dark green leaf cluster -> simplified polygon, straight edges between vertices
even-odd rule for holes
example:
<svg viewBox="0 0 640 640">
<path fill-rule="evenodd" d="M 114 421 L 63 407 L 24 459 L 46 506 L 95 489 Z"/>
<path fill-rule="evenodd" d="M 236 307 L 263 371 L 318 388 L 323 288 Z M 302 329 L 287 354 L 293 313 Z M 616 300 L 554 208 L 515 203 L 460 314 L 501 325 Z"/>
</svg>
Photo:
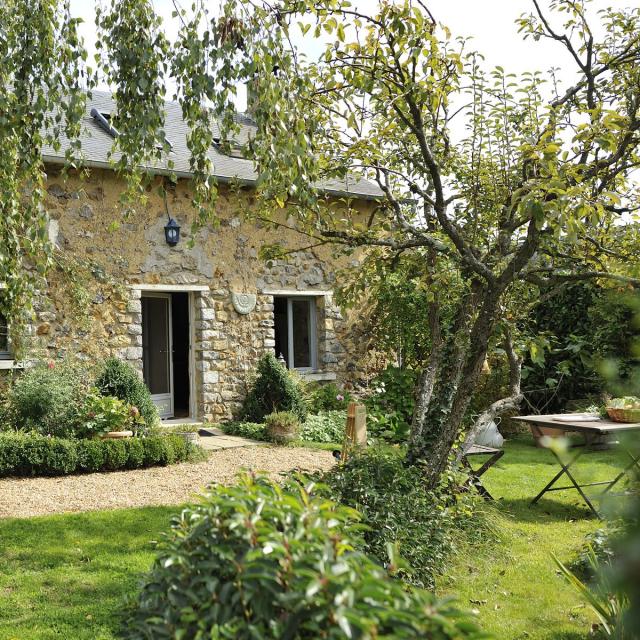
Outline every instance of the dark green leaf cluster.
<svg viewBox="0 0 640 640">
<path fill-rule="evenodd" d="M 95 381 L 95 385 L 104 396 L 114 396 L 138 409 L 148 428 L 158 423 L 158 415 L 157 410 L 151 398 L 150 392 L 133 367 L 129 364 L 116 358 L 109 358 L 105 362 Z"/>
<path fill-rule="evenodd" d="M 282 640 L 310 639 L 429 638 L 443 640 L 481 637 L 476 628 L 449 605 L 420 589 L 408 589 L 365 555 L 354 549 L 359 543 L 358 514 L 351 509 L 340 506 L 315 493 L 313 485 L 290 482 L 284 488 L 265 478 L 244 474 L 235 487 L 216 486 L 196 507 L 186 509 L 173 521 L 172 528 L 128 618 L 128 639 L 212 638 Z"/>
<path fill-rule="evenodd" d="M 201 458 L 201 449 L 178 435 L 135 437 L 115 440 L 85 439 L 69 439 L 43 436 L 37 433 L 13 432 L 8 431 L 0 433 L 0 477 L 15 476 L 54 476 L 102 471 L 112 471 L 166 465 Z"/>
<path fill-rule="evenodd" d="M 281 365 L 271 352 L 262 357 L 258 365 L 256 378 L 245 400 L 241 413 L 241 420 L 249 422 L 262 422 L 267 415 L 277 411 L 289 411 L 295 414 L 300 421 L 305 421 L 307 414 L 307 407 L 300 389 L 285 367 Z"/>
<path fill-rule="evenodd" d="M 466 501 L 460 496 L 442 496 L 426 488 L 421 469 L 407 464 L 402 449 L 387 447 L 372 447 L 353 457 L 345 464 L 336 467 L 323 476 L 322 480 L 329 486 L 332 499 L 359 510 L 367 527 L 364 533 L 364 551 L 381 562 L 385 561 L 388 544 L 394 544 L 408 565 L 401 570 L 402 577 L 407 583 L 433 589 L 435 576 L 445 568 L 447 561 L 456 550 L 457 532 L 466 528 L 483 529 L 483 515 L 474 509 L 474 499 L 469 497 Z"/>
</svg>

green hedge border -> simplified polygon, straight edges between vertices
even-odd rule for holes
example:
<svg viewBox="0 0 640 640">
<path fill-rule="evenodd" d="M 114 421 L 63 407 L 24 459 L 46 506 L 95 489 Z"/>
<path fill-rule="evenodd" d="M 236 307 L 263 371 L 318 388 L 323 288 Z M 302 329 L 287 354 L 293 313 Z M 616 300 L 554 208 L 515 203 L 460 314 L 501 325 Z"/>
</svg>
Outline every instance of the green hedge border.
<svg viewBox="0 0 640 640">
<path fill-rule="evenodd" d="M 175 434 L 119 439 L 80 439 L 76 440 L 45 436 L 31 432 L 0 432 L 0 477 L 49 476 L 57 476 L 73 474 L 136 469 L 154 466 L 162 466 L 197 459 L 202 456 L 202 450 L 196 445 Z"/>
</svg>

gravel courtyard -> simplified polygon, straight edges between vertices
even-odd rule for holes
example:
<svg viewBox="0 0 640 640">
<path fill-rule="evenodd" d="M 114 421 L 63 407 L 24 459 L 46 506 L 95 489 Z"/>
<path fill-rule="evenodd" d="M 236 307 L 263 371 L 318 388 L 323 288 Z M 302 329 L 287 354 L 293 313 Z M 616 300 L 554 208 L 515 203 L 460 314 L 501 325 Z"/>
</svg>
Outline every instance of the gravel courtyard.
<svg viewBox="0 0 640 640">
<path fill-rule="evenodd" d="M 185 503 L 211 483 L 230 483 L 242 468 L 266 472 L 275 478 L 280 473 L 295 469 L 306 470 L 326 470 L 336 462 L 330 452 L 290 447 L 254 446 L 212 451 L 207 461 L 129 471 L 47 478 L 0 479 L 0 518 L 13 517 L 28 517 L 58 513 L 145 506 L 150 505 L 168 505 Z"/>
</svg>

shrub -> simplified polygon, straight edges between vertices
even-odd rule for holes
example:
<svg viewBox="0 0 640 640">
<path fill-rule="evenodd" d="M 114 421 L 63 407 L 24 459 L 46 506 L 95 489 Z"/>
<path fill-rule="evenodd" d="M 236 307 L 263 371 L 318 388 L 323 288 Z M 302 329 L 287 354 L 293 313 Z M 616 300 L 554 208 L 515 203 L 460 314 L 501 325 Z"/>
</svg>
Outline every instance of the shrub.
<svg viewBox="0 0 640 640">
<path fill-rule="evenodd" d="M 84 436 L 101 435 L 113 431 L 131 430 L 136 434 L 142 432 L 145 424 L 141 416 L 138 408 L 114 396 L 102 396 L 95 387 L 88 394 L 81 411 L 81 424 L 77 431 Z"/>
<path fill-rule="evenodd" d="M 101 371 L 94 382 L 102 395 L 116 397 L 130 405 L 137 407 L 147 427 L 153 427 L 158 421 L 158 412 L 151 398 L 150 392 L 136 371 L 131 365 L 116 358 L 109 358 L 105 362 Z"/>
<path fill-rule="evenodd" d="M 219 425 L 226 434 L 262 441 L 268 441 L 268 436 L 263 423 L 245 422 L 230 422 Z"/>
<path fill-rule="evenodd" d="M 290 411 L 298 417 L 300 421 L 304 421 L 307 414 L 307 408 L 300 389 L 285 367 L 280 364 L 271 352 L 262 357 L 258 364 L 257 375 L 250 391 L 245 400 L 241 414 L 241 420 L 248 422 L 262 422 L 267 415 L 279 411 Z"/>
<path fill-rule="evenodd" d="M 433 595 L 419 589 L 409 590 L 360 552 L 353 550 L 357 543 L 357 513 L 291 484 L 284 488 L 266 478 L 243 475 L 236 487 L 217 486 L 199 505 L 184 510 L 172 523 L 172 528 L 128 618 L 127 638 L 160 640 L 172 638 L 296 639 L 389 638 L 480 638 L 475 628 L 448 604 L 436 601 Z"/>
<path fill-rule="evenodd" d="M 292 412 L 275 412 L 265 417 L 265 430 L 269 440 L 276 443 L 285 443 L 296 439 L 299 432 L 300 424 L 298 417 Z"/>
<path fill-rule="evenodd" d="M 309 409 L 311 413 L 316 413 L 330 411 L 343 410 L 347 408 L 348 404 L 351 400 L 351 396 L 347 391 L 341 390 L 335 383 L 321 383 L 314 387 L 308 391 L 309 403 Z"/>
<path fill-rule="evenodd" d="M 343 441 L 345 432 L 346 420 L 346 412 L 335 410 L 320 413 L 316 415 L 309 415 L 300 430 L 300 439 L 304 441 L 317 442 L 333 442 L 338 443 Z"/>
<path fill-rule="evenodd" d="M 387 367 L 371 384 L 373 393 L 366 401 L 368 416 L 368 429 L 372 436 L 393 442 L 405 442 L 409 434 L 414 405 L 414 391 L 416 380 L 416 372 L 411 369 L 402 369 L 395 367 Z"/>
<path fill-rule="evenodd" d="M 127 457 L 127 461 L 126 465 L 128 469 L 134 469 L 142 467 L 144 463 L 144 447 L 140 438 L 128 438 L 123 440 L 125 446 Z"/>
<path fill-rule="evenodd" d="M 167 464 L 200 458 L 200 449 L 179 436 L 165 436 L 111 440 L 66 439 L 44 436 L 34 432 L 1 432 L 0 437 L 0 477 L 13 476 L 34 476 L 41 475 L 54 476 L 68 474 L 153 466 L 159 464 Z"/>
<path fill-rule="evenodd" d="M 396 544 L 407 565 L 401 575 L 407 582 L 422 587 L 433 588 L 433 579 L 444 567 L 447 560 L 456 548 L 457 531 L 466 527 L 473 527 L 480 531 L 484 525 L 481 514 L 477 513 L 471 518 L 476 500 L 470 496 L 466 498 L 459 497 L 460 505 L 452 504 L 435 493 L 426 490 L 420 467 L 405 465 L 403 450 L 386 446 L 370 448 L 351 457 L 347 463 L 336 467 L 322 476 L 322 481 L 329 486 L 331 498 L 361 512 L 368 529 L 364 534 L 364 551 L 384 563 L 389 544 Z"/>
<path fill-rule="evenodd" d="M 68 362 L 56 363 L 51 362 L 38 364 L 20 375 L 9 390 L 6 401 L 6 418 L 15 429 L 33 430 L 44 435 L 48 434 L 66 437 L 73 436 L 81 421 L 80 410 L 87 392 L 86 375 L 77 365 Z"/>
<path fill-rule="evenodd" d="M 123 440 L 117 439 L 115 440 L 109 439 L 104 441 L 105 455 L 105 460 L 104 464 L 106 469 L 111 470 L 117 470 L 125 467 L 128 459 L 127 454 L 127 450 Z"/>
<path fill-rule="evenodd" d="M 78 462 L 77 472 L 96 472 L 104 468 L 105 464 L 105 453 L 106 449 L 103 445 L 103 441 L 99 440 L 82 439 L 77 442 Z"/>
</svg>

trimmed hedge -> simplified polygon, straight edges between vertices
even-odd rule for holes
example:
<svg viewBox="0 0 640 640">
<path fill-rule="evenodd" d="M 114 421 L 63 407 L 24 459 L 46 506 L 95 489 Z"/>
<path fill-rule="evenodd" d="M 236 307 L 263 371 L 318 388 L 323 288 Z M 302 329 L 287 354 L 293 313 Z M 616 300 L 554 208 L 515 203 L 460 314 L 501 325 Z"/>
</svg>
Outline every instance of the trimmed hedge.
<svg viewBox="0 0 640 640">
<path fill-rule="evenodd" d="M 15 476 L 54 476 L 102 471 L 112 471 L 166 465 L 199 458 L 199 447 L 184 440 L 181 436 L 173 434 L 159 436 L 135 437 L 119 440 L 111 440 L 85 439 L 75 440 L 44 436 L 33 432 L 1 432 L 0 437 L 0 477 Z"/>
</svg>

